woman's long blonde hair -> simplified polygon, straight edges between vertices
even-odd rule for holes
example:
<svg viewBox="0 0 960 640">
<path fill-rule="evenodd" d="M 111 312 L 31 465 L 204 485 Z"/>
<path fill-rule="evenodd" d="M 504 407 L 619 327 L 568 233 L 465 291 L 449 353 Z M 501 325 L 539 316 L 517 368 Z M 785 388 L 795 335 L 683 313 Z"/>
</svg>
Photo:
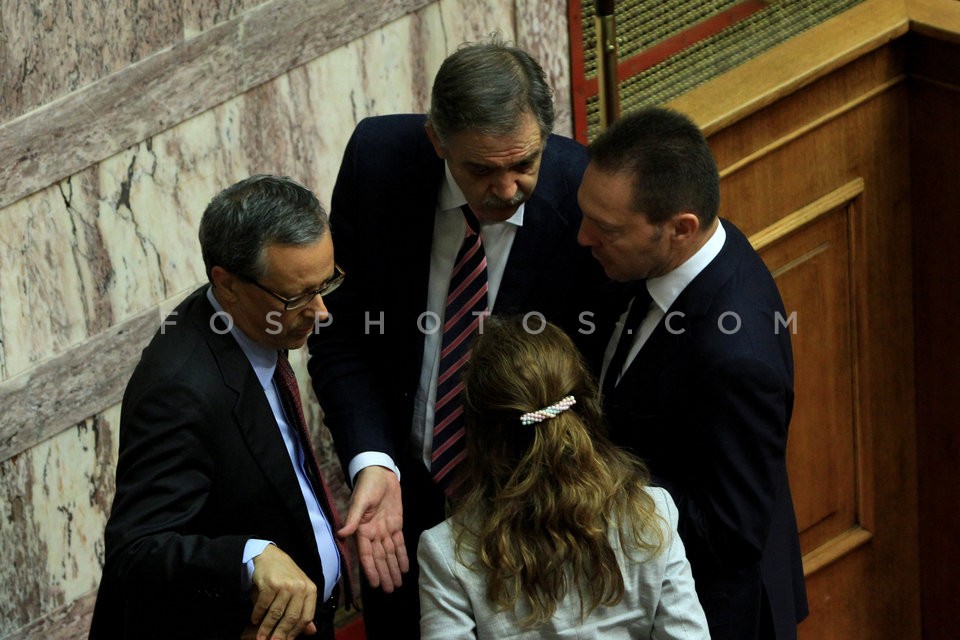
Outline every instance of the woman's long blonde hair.
<svg viewBox="0 0 960 640">
<path fill-rule="evenodd" d="M 556 326 L 532 320 L 488 318 L 476 340 L 465 377 L 464 403 L 467 441 L 467 462 L 460 495 L 453 517 L 459 558 L 467 548 L 476 553 L 478 570 L 486 574 L 488 600 L 501 610 L 515 610 L 519 601 L 530 607 L 520 623 L 532 627 L 551 618 L 565 595 L 572 590 L 579 593 L 581 618 L 601 605 L 614 605 L 623 597 L 624 581 L 608 534 L 611 526 L 618 531 L 620 546 L 634 558 L 657 553 L 663 543 L 663 534 L 652 498 L 644 490 L 650 476 L 641 461 L 612 445 L 604 430 L 598 388 L 571 339 Z M 520 415 L 550 406 L 571 394 L 577 404 L 555 417 L 536 424 L 522 425 Z"/>
</svg>

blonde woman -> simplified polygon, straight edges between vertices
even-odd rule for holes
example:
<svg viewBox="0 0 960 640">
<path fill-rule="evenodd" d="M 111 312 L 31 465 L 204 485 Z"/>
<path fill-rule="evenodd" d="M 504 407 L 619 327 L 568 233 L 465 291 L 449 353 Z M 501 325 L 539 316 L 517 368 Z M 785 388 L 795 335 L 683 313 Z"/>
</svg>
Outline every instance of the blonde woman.
<svg viewBox="0 0 960 640">
<path fill-rule="evenodd" d="M 604 638 L 704 639 L 710 637 L 684 549 L 676 530 L 677 509 L 666 490 L 647 486 L 649 475 L 641 462 L 613 446 L 605 435 L 596 385 L 568 336 L 551 324 L 541 325 L 535 320 L 488 318 L 475 343 L 465 379 L 464 406 L 466 416 L 467 462 L 461 494 L 451 518 L 422 534 L 419 547 L 422 638 Z"/>
</svg>

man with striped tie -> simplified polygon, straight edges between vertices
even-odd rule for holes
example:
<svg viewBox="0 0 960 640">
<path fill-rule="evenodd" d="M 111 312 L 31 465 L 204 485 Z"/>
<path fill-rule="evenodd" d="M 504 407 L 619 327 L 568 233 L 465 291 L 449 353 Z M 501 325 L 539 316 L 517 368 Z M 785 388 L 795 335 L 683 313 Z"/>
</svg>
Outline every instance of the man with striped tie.
<svg viewBox="0 0 960 640">
<path fill-rule="evenodd" d="M 528 314 L 530 330 L 537 330 L 542 316 L 567 329 L 576 338 L 590 339 L 590 298 L 604 276 L 587 251 L 577 245 L 576 235 L 581 216 L 575 197 L 586 162 L 583 146 L 551 133 L 554 121 L 553 95 L 541 66 L 524 51 L 496 41 L 462 47 L 446 59 L 435 78 L 429 115 L 402 115 L 368 118 L 359 123 L 347 146 L 331 202 L 331 228 L 336 239 L 338 260 L 350 277 L 329 303 L 333 321 L 310 338 L 310 373 L 343 466 L 355 488 L 344 534 L 356 530 L 364 579 L 363 606 L 368 637 L 419 637 L 417 567 L 412 566 L 420 533 L 444 519 L 446 500 L 456 492 L 458 463 L 463 459 L 460 373 L 485 314 Z"/>
</svg>

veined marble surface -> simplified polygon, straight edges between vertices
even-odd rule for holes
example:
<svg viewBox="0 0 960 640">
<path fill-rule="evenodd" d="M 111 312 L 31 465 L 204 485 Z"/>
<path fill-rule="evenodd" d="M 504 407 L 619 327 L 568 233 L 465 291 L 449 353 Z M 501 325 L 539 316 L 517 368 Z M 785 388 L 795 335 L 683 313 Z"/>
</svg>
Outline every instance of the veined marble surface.
<svg viewBox="0 0 960 640">
<path fill-rule="evenodd" d="M 112 408 L 36 446 L 28 452 L 5 461 L 0 468 L 0 553 L 5 559 L 0 568 L 4 597 L 0 598 L 0 638 L 95 589 L 99 582 L 103 552 L 103 532 L 114 488 L 114 473 L 118 444 L 116 426 L 119 422 L 119 407 Z"/>
<path fill-rule="evenodd" d="M 4 100 L 0 101 L 0 122 L 10 120 L 126 66 L 182 39 L 183 35 L 181 0 L 148 0 L 139 3 L 90 0 L 83 2 L 38 2 L 34 0 L 3 0 L 0 8 L 0 74 Z"/>
<path fill-rule="evenodd" d="M 196 232 L 204 206 L 217 191 L 252 173 L 287 174 L 315 190 L 327 205 L 344 146 L 355 122 L 367 115 L 425 110 L 431 80 L 443 57 L 462 42 L 476 40 L 497 29 L 510 37 L 511 3 L 472 2 L 484 10 L 482 22 L 463 21 L 459 4 L 451 0 L 429 7 L 241 95 L 0 211 L 0 337 L 3 341 L 3 378 L 9 378 L 204 279 Z"/>
<path fill-rule="evenodd" d="M 0 462 L 0 552 L 10 561 L 1 564 L 0 639 L 17 637 L 25 630 L 59 628 L 60 637 L 81 637 L 101 570 L 103 528 L 112 498 L 119 415 L 115 390 L 98 405 L 72 393 L 49 399 L 58 371 L 64 376 L 94 375 L 120 367 L 108 347 L 121 331 L 129 352 L 150 338 L 161 318 L 187 292 L 206 280 L 197 238 L 198 222 L 209 199 L 219 190 L 253 173 L 285 173 L 309 186 L 327 206 L 344 147 L 356 121 L 368 115 L 425 111 L 433 76 L 445 56 L 465 41 L 479 41 L 496 31 L 535 54 L 560 90 L 566 68 L 565 4 L 555 0 L 440 0 L 252 89 L 120 151 L 98 163 L 0 209 L 0 396 L 28 414 L 31 407 L 55 408 L 64 415 L 93 406 L 87 419 L 35 430 L 34 440 Z M 154 0 L 140 7 L 157 13 L 143 16 L 107 44 L 103 67 L 79 67 L 69 51 L 61 61 L 40 64 L 35 71 L 50 81 L 41 88 L 37 75 L 22 85 L 20 97 L 0 108 L 0 119 L 59 96 L 57 87 L 69 89 L 132 62 L 179 37 L 198 34 L 264 4 L 255 0 Z M 303 352 L 292 357 L 326 474 L 344 512 L 348 491 L 308 380 Z M 0 62 L 6 71 L 13 51 L 39 47 L 47 57 L 57 53 L 54 34 L 68 28 L 60 22 L 43 34 L 20 33 L 0 51 Z M 0 8 L 4 34 L 15 24 L 31 30 L 38 24 L 24 12 L 31 4 L 17 0 Z M 95 24 L 104 10 L 97 4 L 75 19 L 76 24 Z M 35 372 L 43 372 L 42 390 L 18 386 Z M 146 26 L 154 35 L 134 45 L 129 33 Z M 100 134 L 109 135 L 109 113 L 104 113 Z"/>
</svg>

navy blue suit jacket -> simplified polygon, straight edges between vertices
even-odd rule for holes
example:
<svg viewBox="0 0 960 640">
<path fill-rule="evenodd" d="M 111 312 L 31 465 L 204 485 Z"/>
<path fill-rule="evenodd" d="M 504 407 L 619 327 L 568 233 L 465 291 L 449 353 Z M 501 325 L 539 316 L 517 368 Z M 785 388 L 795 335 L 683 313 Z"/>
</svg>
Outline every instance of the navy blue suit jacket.
<svg viewBox="0 0 960 640">
<path fill-rule="evenodd" d="M 310 339 L 309 370 L 344 469 L 354 455 L 364 451 L 380 451 L 391 455 L 401 466 L 411 433 L 413 405 L 422 366 L 424 337 L 416 322 L 426 308 L 436 202 L 444 175 L 444 162 L 436 154 L 424 130 L 424 115 L 398 115 L 367 118 L 358 124 L 348 144 L 332 197 L 330 218 L 336 258 L 347 274 L 344 285 L 326 300 L 334 320 Z M 580 321 L 579 312 L 591 309 L 603 272 L 588 251 L 575 242 L 582 214 L 575 198 L 587 160 L 583 145 L 551 134 L 546 145 L 535 190 L 525 206 L 524 225 L 517 231 L 492 313 L 504 315 L 537 311 L 568 330 L 590 350 L 589 323 Z M 367 327 L 365 314 L 384 324 Z"/>
<path fill-rule="evenodd" d="M 680 511 L 679 530 L 692 565 L 698 592 L 715 639 L 747 640 L 758 637 L 754 627 L 769 614 L 779 640 L 796 637 L 796 624 L 808 613 L 796 523 L 787 476 L 785 453 L 793 400 L 793 357 L 783 304 L 770 272 L 736 226 L 723 220 L 727 235 L 722 251 L 682 292 L 604 402 L 613 440 L 636 453 L 647 462 L 656 483 L 668 488 Z"/>
</svg>

